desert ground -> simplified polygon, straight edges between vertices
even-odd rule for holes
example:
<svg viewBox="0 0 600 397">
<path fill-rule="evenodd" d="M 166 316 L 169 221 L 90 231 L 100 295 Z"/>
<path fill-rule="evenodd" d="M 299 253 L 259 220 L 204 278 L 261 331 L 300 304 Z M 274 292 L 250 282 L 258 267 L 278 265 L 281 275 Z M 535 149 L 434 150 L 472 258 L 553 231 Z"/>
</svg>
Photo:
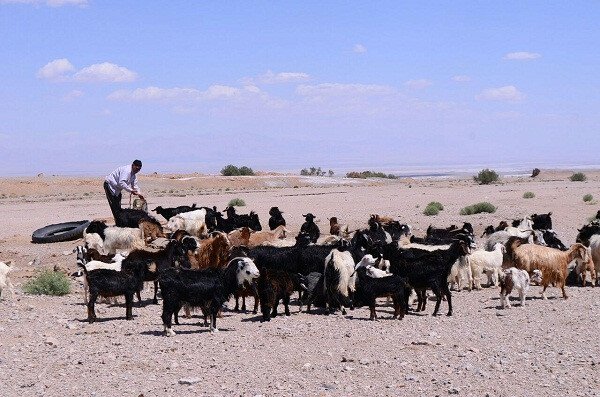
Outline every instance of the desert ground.
<svg viewBox="0 0 600 397">
<path fill-rule="evenodd" d="M 160 317 L 161 305 L 151 305 L 151 290 L 143 291 L 143 307 L 134 306 L 134 321 L 126 321 L 124 305 L 97 304 L 98 323 L 88 324 L 81 286 L 74 280 L 72 293 L 63 297 L 33 296 L 22 293 L 21 286 L 41 268 L 61 268 L 74 271 L 77 265 L 72 250 L 82 240 L 50 244 L 31 244 L 31 232 L 45 225 L 87 219 L 111 219 L 102 187 L 103 178 L 40 175 L 32 178 L 0 178 L 0 261 L 12 261 L 14 292 L 0 302 L 0 396 L 224 396 L 241 395 L 258 396 L 443 395 L 482 396 L 600 396 L 600 341 L 597 322 L 600 314 L 600 287 L 568 287 L 568 300 L 563 300 L 557 288 L 548 288 L 548 300 L 540 299 L 540 287 L 532 286 L 525 307 L 520 307 L 515 297 L 513 309 L 501 309 L 498 288 L 453 292 L 454 316 L 432 316 L 433 302 L 421 314 L 409 314 L 401 321 L 392 319 L 392 310 L 382 299 L 377 309 L 381 320 L 370 322 L 368 308 L 355 309 L 344 316 L 300 313 L 294 299 L 291 317 L 280 316 L 264 324 L 257 315 L 226 310 L 218 321 L 220 332 L 211 334 L 197 315 L 175 327 L 178 335 L 165 338 Z M 413 233 L 421 237 L 430 224 L 440 227 L 471 222 L 478 237 L 486 226 L 532 214 L 552 212 L 554 229 L 566 245 L 574 244 L 577 231 L 599 208 L 582 200 L 586 193 L 600 198 L 600 171 L 588 170 L 586 182 L 569 182 L 572 171 L 542 171 L 538 177 L 506 177 L 491 185 L 477 185 L 471 178 L 437 179 L 359 180 L 341 178 L 268 175 L 253 177 L 222 177 L 206 175 L 140 175 L 139 182 L 150 206 L 215 205 L 222 211 L 232 198 L 242 198 L 246 203 L 237 213 L 257 212 L 266 228 L 270 206 L 279 206 L 293 235 L 297 233 L 307 212 L 315 214 L 322 233 L 328 233 L 328 217 L 335 216 L 351 229 L 365 227 L 370 213 L 392 216 L 412 226 Z M 486 200 L 497 206 L 496 213 L 460 216 L 461 207 Z M 440 201 L 445 207 L 438 216 L 425 216 L 422 212 L 429 201 Z M 526 190 L 535 193 L 534 199 L 523 199 Z M 448 305 L 443 301 L 440 312 L 445 313 Z"/>
</svg>

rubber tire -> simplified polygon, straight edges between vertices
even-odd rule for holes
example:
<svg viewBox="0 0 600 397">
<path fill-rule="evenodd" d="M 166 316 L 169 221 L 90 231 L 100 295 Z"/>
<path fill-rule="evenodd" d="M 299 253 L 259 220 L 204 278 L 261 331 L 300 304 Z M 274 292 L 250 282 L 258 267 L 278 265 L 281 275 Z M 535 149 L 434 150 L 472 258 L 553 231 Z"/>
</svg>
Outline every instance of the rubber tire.
<svg viewBox="0 0 600 397">
<path fill-rule="evenodd" d="M 50 243 L 74 240 L 82 237 L 85 229 L 91 223 L 87 220 L 82 221 L 70 222 L 50 225 L 43 227 L 34 231 L 32 235 L 32 243 Z"/>
</svg>

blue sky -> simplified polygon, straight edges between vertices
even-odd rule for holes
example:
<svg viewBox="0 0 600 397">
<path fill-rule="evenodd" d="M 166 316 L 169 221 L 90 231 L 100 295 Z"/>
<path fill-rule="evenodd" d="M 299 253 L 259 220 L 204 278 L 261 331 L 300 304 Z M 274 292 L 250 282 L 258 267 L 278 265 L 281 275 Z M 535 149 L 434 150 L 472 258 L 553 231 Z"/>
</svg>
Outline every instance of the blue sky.
<svg viewBox="0 0 600 397">
<path fill-rule="evenodd" d="M 144 161 L 144 172 L 217 172 L 226 164 L 247 165 L 256 170 L 294 171 L 311 165 L 333 170 L 398 169 L 408 166 L 535 164 L 598 164 L 600 112 L 600 3 L 593 1 L 563 2 L 546 1 L 360 2 L 325 1 L 281 2 L 242 2 L 67 0 L 0 0 L 0 175 L 34 175 L 40 172 L 63 174 L 103 174 L 138 157 Z"/>
</svg>

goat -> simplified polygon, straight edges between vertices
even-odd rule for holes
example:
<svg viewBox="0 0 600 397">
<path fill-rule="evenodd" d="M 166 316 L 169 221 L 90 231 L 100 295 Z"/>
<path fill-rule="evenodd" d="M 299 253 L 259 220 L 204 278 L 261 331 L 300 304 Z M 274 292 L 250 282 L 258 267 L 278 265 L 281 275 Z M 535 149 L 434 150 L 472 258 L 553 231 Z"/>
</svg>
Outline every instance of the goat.
<svg viewBox="0 0 600 397">
<path fill-rule="evenodd" d="M 143 239 L 147 242 L 152 241 L 158 238 L 166 238 L 166 234 L 165 236 L 162 225 L 154 218 L 145 218 L 140 220 L 138 226 L 142 231 L 142 235 Z"/>
<path fill-rule="evenodd" d="M 92 221 L 87 227 L 84 232 L 84 240 L 89 248 L 93 248 L 102 253 L 109 254 L 115 254 L 117 249 L 126 250 L 141 249 L 146 246 L 142 234 L 141 228 L 124 228 L 113 226 L 107 226 L 106 223 L 99 221 Z"/>
<path fill-rule="evenodd" d="M 9 273 L 13 270 L 11 266 L 12 262 L 8 261 L 6 262 L 0 262 L 0 299 L 7 295 L 4 291 L 8 291 L 12 297 L 14 293 L 14 288 L 9 277 Z"/>
<path fill-rule="evenodd" d="M 242 297 L 242 303 L 241 310 L 245 312 L 246 310 L 246 305 L 245 298 L 250 296 L 254 298 L 254 303 L 253 314 L 257 314 L 258 311 L 259 299 L 258 291 L 255 283 L 250 284 L 246 282 L 242 285 L 234 292 L 235 306 L 234 311 L 240 311 L 239 298 Z"/>
<path fill-rule="evenodd" d="M 247 227 L 243 227 L 234 230 L 228 233 L 227 236 L 230 242 L 232 247 L 244 246 L 248 247 L 249 245 L 250 237 L 252 233 L 251 229 Z"/>
<path fill-rule="evenodd" d="M 567 278 L 567 285 L 579 285 L 585 288 L 586 284 L 587 272 L 589 271 L 591 279 L 592 286 L 594 287 L 596 283 L 597 275 L 593 259 L 592 254 L 591 248 L 586 248 L 587 252 L 587 259 L 586 261 L 579 259 L 579 258 L 575 260 L 575 265 Z"/>
<path fill-rule="evenodd" d="M 206 209 L 196 209 L 198 210 L 180 213 L 170 218 L 167 224 L 166 228 L 174 232 L 178 230 L 184 230 L 190 234 L 197 237 L 203 237 L 206 235 L 207 227 L 205 222 L 206 214 Z"/>
<path fill-rule="evenodd" d="M 531 244 L 524 244 L 522 240 L 517 237 L 511 237 L 506 244 L 507 255 L 512 258 L 515 267 L 532 273 L 533 270 L 537 269 L 541 271 L 543 275 L 542 284 L 543 285 L 542 298 L 546 299 L 545 291 L 550 284 L 555 285 L 562 290 L 563 299 L 568 299 L 565 288 L 568 264 L 577 258 L 587 262 L 587 254 L 586 247 L 579 243 L 573 244 L 568 251 L 561 251 L 557 249 Z"/>
<path fill-rule="evenodd" d="M 95 307 L 96 300 L 99 295 L 109 297 L 124 295 L 126 304 L 126 320 L 133 320 L 132 310 L 134 294 L 142 289 L 144 275 L 146 271 L 156 271 L 154 263 L 147 266 L 145 264 L 138 262 L 135 267 L 127 271 L 120 271 L 105 269 L 99 269 L 88 271 L 84 265 L 83 270 L 88 284 L 90 297 L 88 303 L 88 322 L 92 323 L 96 320 Z"/>
<path fill-rule="evenodd" d="M 110 261 L 92 260 L 86 260 L 87 253 L 84 246 L 77 246 L 76 249 L 77 254 L 76 258 L 78 270 L 74 275 L 76 277 L 81 277 L 84 293 L 84 303 L 86 306 L 89 302 L 88 295 L 89 291 L 89 287 L 87 279 L 82 269 L 86 269 L 88 272 L 94 270 L 101 269 L 121 271 L 122 266 L 122 262 L 125 257 L 120 254 L 115 254 Z M 102 259 L 107 259 L 104 255 Z M 96 252 L 95 250 L 90 250 Z"/>
<path fill-rule="evenodd" d="M 303 275 L 290 273 L 284 270 L 261 268 L 258 280 L 258 291 L 262 317 L 263 321 L 270 321 L 271 317 L 277 317 L 277 308 L 280 298 L 284 305 L 284 311 L 286 316 L 290 316 L 289 304 L 291 295 L 295 290 L 300 289 L 306 292 L 306 280 Z"/>
<path fill-rule="evenodd" d="M 127 227 L 134 228 L 138 227 L 141 220 L 147 219 L 158 222 L 158 221 L 143 210 L 126 208 L 121 208 L 115 215 L 115 222 L 117 227 Z"/>
<path fill-rule="evenodd" d="M 366 266 L 359 266 L 356 271 L 358 278 L 356 285 L 356 291 L 354 295 L 353 306 L 358 307 L 365 305 L 369 306 L 370 312 L 370 320 L 377 320 L 377 315 L 375 310 L 376 302 L 376 298 L 381 297 L 391 296 L 394 309 L 393 319 L 403 319 L 408 298 L 411 288 L 407 283 L 407 279 L 396 275 L 392 275 L 388 277 L 378 278 L 369 277 L 367 273 L 368 269 Z"/>
<path fill-rule="evenodd" d="M 227 265 L 229 258 L 229 254 L 231 249 L 231 245 L 227 236 L 224 232 L 213 232 L 209 238 L 201 240 L 196 253 L 188 255 L 192 269 L 221 268 Z"/>
<path fill-rule="evenodd" d="M 282 225 L 281 225 L 270 231 L 262 231 L 251 233 L 249 237 L 247 247 L 252 248 L 261 245 L 267 242 L 276 241 L 282 239 L 286 237 L 287 229 Z"/>
<path fill-rule="evenodd" d="M 471 268 L 473 284 L 474 289 L 481 289 L 481 282 L 480 278 L 483 273 L 487 274 L 488 282 L 488 286 L 497 285 L 499 274 L 501 272 L 503 261 L 503 255 L 505 251 L 504 244 L 498 243 L 495 246 L 493 251 L 477 250 L 473 251 L 468 257 L 468 261 Z"/>
<path fill-rule="evenodd" d="M 462 240 L 455 240 L 447 250 L 439 250 L 428 253 L 422 253 L 411 258 L 399 251 L 388 250 L 386 259 L 390 260 L 392 273 L 408 279 L 408 283 L 416 290 L 419 300 L 417 311 L 421 311 L 425 309 L 426 302 L 425 295 L 426 288 L 430 288 L 436 296 L 436 304 L 433 315 L 437 315 L 442 299 L 442 294 L 446 297 L 449 309 L 447 315 L 452 316 L 452 307 L 451 294 L 449 289 L 447 280 L 453 265 L 458 259 L 469 254 L 470 250 L 469 246 Z"/>
<path fill-rule="evenodd" d="M 600 272 L 600 235 L 594 235 L 589 238 L 589 247 L 593 262 L 596 275 Z M 600 280 L 600 278 L 596 277 L 596 285 Z"/>
<path fill-rule="evenodd" d="M 274 230 L 275 229 L 279 226 L 286 226 L 286 222 L 282 215 L 283 213 L 284 212 L 280 211 L 278 207 L 272 207 L 269 211 L 270 218 L 269 219 L 269 226 L 270 230 Z"/>
<path fill-rule="evenodd" d="M 500 280 L 500 296 L 502 308 L 512 308 L 508 298 L 514 288 L 519 294 L 520 302 L 521 306 L 525 306 L 525 301 L 526 295 L 529 289 L 530 279 L 529 275 L 527 271 L 518 269 L 514 267 L 505 270 L 501 273 Z M 541 283 L 542 281 L 542 275 L 539 269 L 535 269 L 532 273 L 531 281 Z"/>
<path fill-rule="evenodd" d="M 323 274 L 320 272 L 311 272 L 306 276 L 306 282 L 307 290 L 302 296 L 300 300 L 300 310 L 302 309 L 302 305 L 307 305 L 307 309 L 306 312 L 309 313 L 312 305 L 325 308 L 326 306 L 323 283 Z"/>
<path fill-rule="evenodd" d="M 191 266 L 187 256 L 187 252 L 182 242 L 175 240 L 171 240 L 164 249 L 154 252 L 142 250 L 133 250 L 121 264 L 123 270 L 134 269 L 138 266 L 138 262 L 150 268 L 152 264 L 153 271 L 144 272 L 143 281 L 154 281 L 154 292 L 153 303 L 158 304 L 157 294 L 158 286 L 158 278 L 161 272 L 171 267 L 177 267 L 179 266 L 188 268 Z M 141 305 L 141 298 L 139 290 L 136 294 Z"/>
<path fill-rule="evenodd" d="M 172 320 L 174 315 L 177 324 L 177 315 L 183 304 L 185 303 L 193 307 L 207 308 L 210 315 L 210 332 L 218 332 L 216 323 L 217 313 L 238 287 L 246 282 L 250 283 L 260 276 L 259 270 L 251 259 L 238 257 L 231 260 L 224 269 L 189 270 L 180 268 L 170 268 L 160 274 L 159 283 L 163 296 L 163 308 L 161 316 L 166 336 L 174 336 L 176 332 L 172 331 Z"/>
<path fill-rule="evenodd" d="M 309 235 L 312 243 L 316 243 L 320 235 L 320 231 L 318 227 L 314 222 L 315 216 L 311 213 L 307 213 L 309 214 L 301 215 L 305 217 L 305 221 L 302 225 L 300 231 L 301 233 L 305 233 Z"/>
<path fill-rule="evenodd" d="M 594 221 L 586 225 L 585 225 L 580 229 L 578 229 L 578 234 L 576 238 L 576 243 L 581 243 L 586 246 L 590 246 L 590 240 L 592 236 L 600 234 L 600 222 Z"/>
<path fill-rule="evenodd" d="M 195 203 L 191 206 L 181 206 L 170 208 L 164 208 L 158 205 L 155 209 L 151 210 L 164 217 L 168 221 L 172 217 L 176 215 L 181 213 L 193 211 L 197 209 Z"/>
<path fill-rule="evenodd" d="M 545 230 L 552 229 L 552 222 L 551 218 L 552 212 L 550 212 L 546 214 L 531 214 L 530 218 L 532 222 L 532 226 L 531 227 L 535 230 Z"/>
<path fill-rule="evenodd" d="M 352 306 L 351 296 L 355 289 L 356 278 L 354 270 L 355 264 L 352 254 L 348 251 L 341 251 L 338 249 L 333 249 L 325 259 L 324 264 L 324 292 L 326 299 L 327 307 L 330 313 L 339 307 L 342 311 L 342 314 L 346 315 L 345 307 Z"/>
<path fill-rule="evenodd" d="M 244 227 L 248 227 L 255 231 L 261 231 L 262 227 L 260 223 L 258 215 L 253 211 L 248 214 L 237 214 L 234 206 L 229 206 L 223 211 L 227 213 L 227 219 L 233 222 L 235 228 Z"/>
</svg>

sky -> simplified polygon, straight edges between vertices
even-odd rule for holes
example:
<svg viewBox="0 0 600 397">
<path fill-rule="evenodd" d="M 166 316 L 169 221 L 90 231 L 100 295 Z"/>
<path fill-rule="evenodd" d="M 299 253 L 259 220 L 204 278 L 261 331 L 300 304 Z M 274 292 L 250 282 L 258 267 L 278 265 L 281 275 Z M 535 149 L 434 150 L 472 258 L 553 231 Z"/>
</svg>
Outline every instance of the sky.
<svg viewBox="0 0 600 397">
<path fill-rule="evenodd" d="M 362 170 L 399 170 L 412 167 L 437 167 L 529 165 L 600 165 L 600 4 L 596 1 L 451 1 L 393 1 L 389 2 L 307 1 L 298 2 L 226 1 L 0 0 L 0 176 L 35 175 L 39 173 L 101 175 L 138 158 L 144 162 L 143 172 L 187 172 L 218 173 L 227 163 L 259 170 L 292 172 L 313 166 L 337 171 Z"/>
</svg>

